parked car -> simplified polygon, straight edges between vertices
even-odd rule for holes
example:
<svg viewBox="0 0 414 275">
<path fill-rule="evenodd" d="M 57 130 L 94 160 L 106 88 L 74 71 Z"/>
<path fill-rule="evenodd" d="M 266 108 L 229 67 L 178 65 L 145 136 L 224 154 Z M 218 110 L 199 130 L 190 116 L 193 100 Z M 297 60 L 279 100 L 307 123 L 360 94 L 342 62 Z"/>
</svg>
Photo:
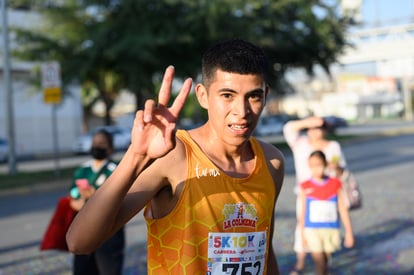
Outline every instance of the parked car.
<svg viewBox="0 0 414 275">
<path fill-rule="evenodd" d="M 272 115 L 262 116 L 259 120 L 258 124 L 254 133 L 255 136 L 266 136 L 282 134 L 285 123 L 293 119 L 297 119 L 297 117 L 285 114 L 278 114 L 276 115 Z"/>
<path fill-rule="evenodd" d="M 325 116 L 323 117 L 327 130 L 327 131 L 332 133 L 336 131 L 336 129 L 342 127 L 346 127 L 348 126 L 348 122 L 343 118 L 338 116 L 331 115 L 329 116 Z"/>
<path fill-rule="evenodd" d="M 123 128 L 116 126 L 102 126 L 93 129 L 88 133 L 78 137 L 75 141 L 72 147 L 73 152 L 77 154 L 88 154 L 90 151 L 92 143 L 92 139 L 94 134 L 101 129 L 105 130 L 112 134 L 113 138 L 114 146 L 114 150 L 117 151 L 126 149 L 130 145 L 131 137 L 131 133 L 130 129 Z"/>
<path fill-rule="evenodd" d="M 8 143 L 6 139 L 2 138 L 0 138 L 0 163 L 6 162 L 8 158 L 9 150 Z"/>
<path fill-rule="evenodd" d="M 199 121 L 196 122 L 191 119 L 185 118 L 184 118 L 180 120 L 178 124 L 178 129 L 189 130 L 202 126 L 204 123 L 205 122 Z"/>
</svg>

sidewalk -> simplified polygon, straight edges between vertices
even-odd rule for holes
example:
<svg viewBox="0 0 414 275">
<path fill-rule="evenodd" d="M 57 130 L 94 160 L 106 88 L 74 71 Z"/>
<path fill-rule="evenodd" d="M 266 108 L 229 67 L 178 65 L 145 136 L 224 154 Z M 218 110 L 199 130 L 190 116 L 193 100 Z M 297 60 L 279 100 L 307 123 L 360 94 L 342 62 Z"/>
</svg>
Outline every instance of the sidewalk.
<svg viewBox="0 0 414 275">
<path fill-rule="evenodd" d="M 338 129 L 336 134 L 339 136 L 358 136 L 357 139 L 362 139 L 369 138 L 373 136 L 405 134 L 410 133 L 414 133 L 414 121 L 380 121 L 370 124 L 361 124 L 351 125 L 348 127 Z M 86 155 L 73 155 L 66 153 L 65 156 L 60 157 L 57 161 L 50 156 L 47 158 L 41 158 L 37 160 L 30 160 L 18 162 L 18 172 L 46 171 L 58 168 L 62 169 L 70 167 L 75 167 L 84 162 L 90 159 L 90 157 Z M 9 194 L 15 192 L 30 192 L 38 189 L 43 190 L 51 188 L 59 188 L 60 180 L 55 183 L 40 184 L 26 188 L 24 187 L 17 190 L 10 189 L 6 190 L 0 190 L 0 196 Z M 263 141 L 271 143 L 281 143 L 285 141 L 283 135 L 275 135 L 277 136 L 259 137 Z M 8 174 L 8 167 L 7 163 L 2 163 L 0 166 L 0 174 Z M 120 160 L 125 152 L 117 152 L 113 155 L 113 159 Z M 287 154 L 291 154 L 291 152 L 288 148 L 284 153 Z M 346 142 L 342 141 L 341 143 L 345 144 Z"/>
<path fill-rule="evenodd" d="M 374 135 L 392 135 L 406 133 L 414 133 L 414 121 L 409 122 L 403 121 L 380 121 L 369 124 L 361 124 L 351 125 L 348 127 L 338 129 L 336 134 L 345 136 L 354 135 L 359 136 L 362 138 Z M 65 157 L 60 157 L 57 162 L 54 158 L 41 159 L 28 161 L 22 161 L 17 163 L 18 172 L 42 171 L 58 168 L 74 167 L 90 158 L 87 156 L 82 156 L 68 155 L 66 152 Z M 266 137 L 259 137 L 261 140 L 272 143 L 284 142 L 284 139 L 282 135 Z M 0 174 L 4 174 L 8 173 L 8 165 L 5 163 L 0 164 Z M 120 160 L 124 152 L 118 152 L 113 155 L 114 160 Z"/>
</svg>

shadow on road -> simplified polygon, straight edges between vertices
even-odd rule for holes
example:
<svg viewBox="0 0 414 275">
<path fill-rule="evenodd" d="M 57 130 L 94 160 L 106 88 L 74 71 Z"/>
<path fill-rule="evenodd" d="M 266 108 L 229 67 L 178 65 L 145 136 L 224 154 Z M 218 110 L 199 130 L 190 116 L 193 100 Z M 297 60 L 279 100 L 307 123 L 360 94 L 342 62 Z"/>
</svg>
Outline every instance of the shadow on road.
<svg viewBox="0 0 414 275">
<path fill-rule="evenodd" d="M 402 250 L 412 249 L 414 242 L 411 237 L 414 231 L 414 222 L 410 220 L 397 219 L 392 220 L 372 226 L 363 231 L 366 233 L 356 235 L 356 244 L 354 248 L 348 249 L 344 248 L 340 251 L 334 254 L 332 260 L 330 267 L 330 274 L 388 274 L 397 274 L 402 275 L 414 274 L 414 269 L 402 265 L 397 261 L 398 255 Z M 295 263 L 296 258 L 292 250 L 292 253 L 282 255 L 278 255 L 278 261 L 281 274 L 288 274 Z M 305 274 L 313 274 L 314 265 L 309 254 L 306 265 Z M 413 259 L 407 259 L 408 262 Z"/>
</svg>

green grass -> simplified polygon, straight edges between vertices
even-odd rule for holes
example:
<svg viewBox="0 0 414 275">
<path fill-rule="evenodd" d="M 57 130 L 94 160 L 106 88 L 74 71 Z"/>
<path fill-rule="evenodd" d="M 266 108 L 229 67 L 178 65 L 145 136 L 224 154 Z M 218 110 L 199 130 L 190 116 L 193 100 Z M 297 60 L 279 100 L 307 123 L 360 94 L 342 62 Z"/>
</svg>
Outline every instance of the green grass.
<svg viewBox="0 0 414 275">
<path fill-rule="evenodd" d="M 75 167 L 65 168 L 59 170 L 60 174 L 57 174 L 55 170 L 34 172 L 18 172 L 12 175 L 8 174 L 0 174 L 0 190 L 2 190 L 14 188 L 39 184 L 45 184 L 53 182 L 59 179 L 70 179 L 74 173 Z"/>
</svg>

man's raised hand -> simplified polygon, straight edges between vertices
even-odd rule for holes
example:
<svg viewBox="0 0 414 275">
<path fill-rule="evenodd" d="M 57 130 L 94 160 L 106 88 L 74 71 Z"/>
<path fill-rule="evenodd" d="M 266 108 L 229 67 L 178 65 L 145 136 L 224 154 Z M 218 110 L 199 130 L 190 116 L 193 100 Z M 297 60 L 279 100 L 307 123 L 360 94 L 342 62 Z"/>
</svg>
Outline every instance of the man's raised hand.
<svg viewBox="0 0 414 275">
<path fill-rule="evenodd" d="M 191 90 L 192 83 L 192 79 L 186 79 L 182 87 L 180 92 L 170 107 L 166 106 L 171 96 L 171 91 L 174 74 L 174 66 L 168 66 L 165 72 L 158 97 L 158 104 L 153 100 L 146 100 L 144 110 L 137 111 L 131 135 L 131 144 L 133 151 L 137 154 L 144 155 L 150 158 L 158 158 L 163 156 L 175 147 L 175 128 L 179 113 L 183 107 L 188 96 Z"/>
</svg>

